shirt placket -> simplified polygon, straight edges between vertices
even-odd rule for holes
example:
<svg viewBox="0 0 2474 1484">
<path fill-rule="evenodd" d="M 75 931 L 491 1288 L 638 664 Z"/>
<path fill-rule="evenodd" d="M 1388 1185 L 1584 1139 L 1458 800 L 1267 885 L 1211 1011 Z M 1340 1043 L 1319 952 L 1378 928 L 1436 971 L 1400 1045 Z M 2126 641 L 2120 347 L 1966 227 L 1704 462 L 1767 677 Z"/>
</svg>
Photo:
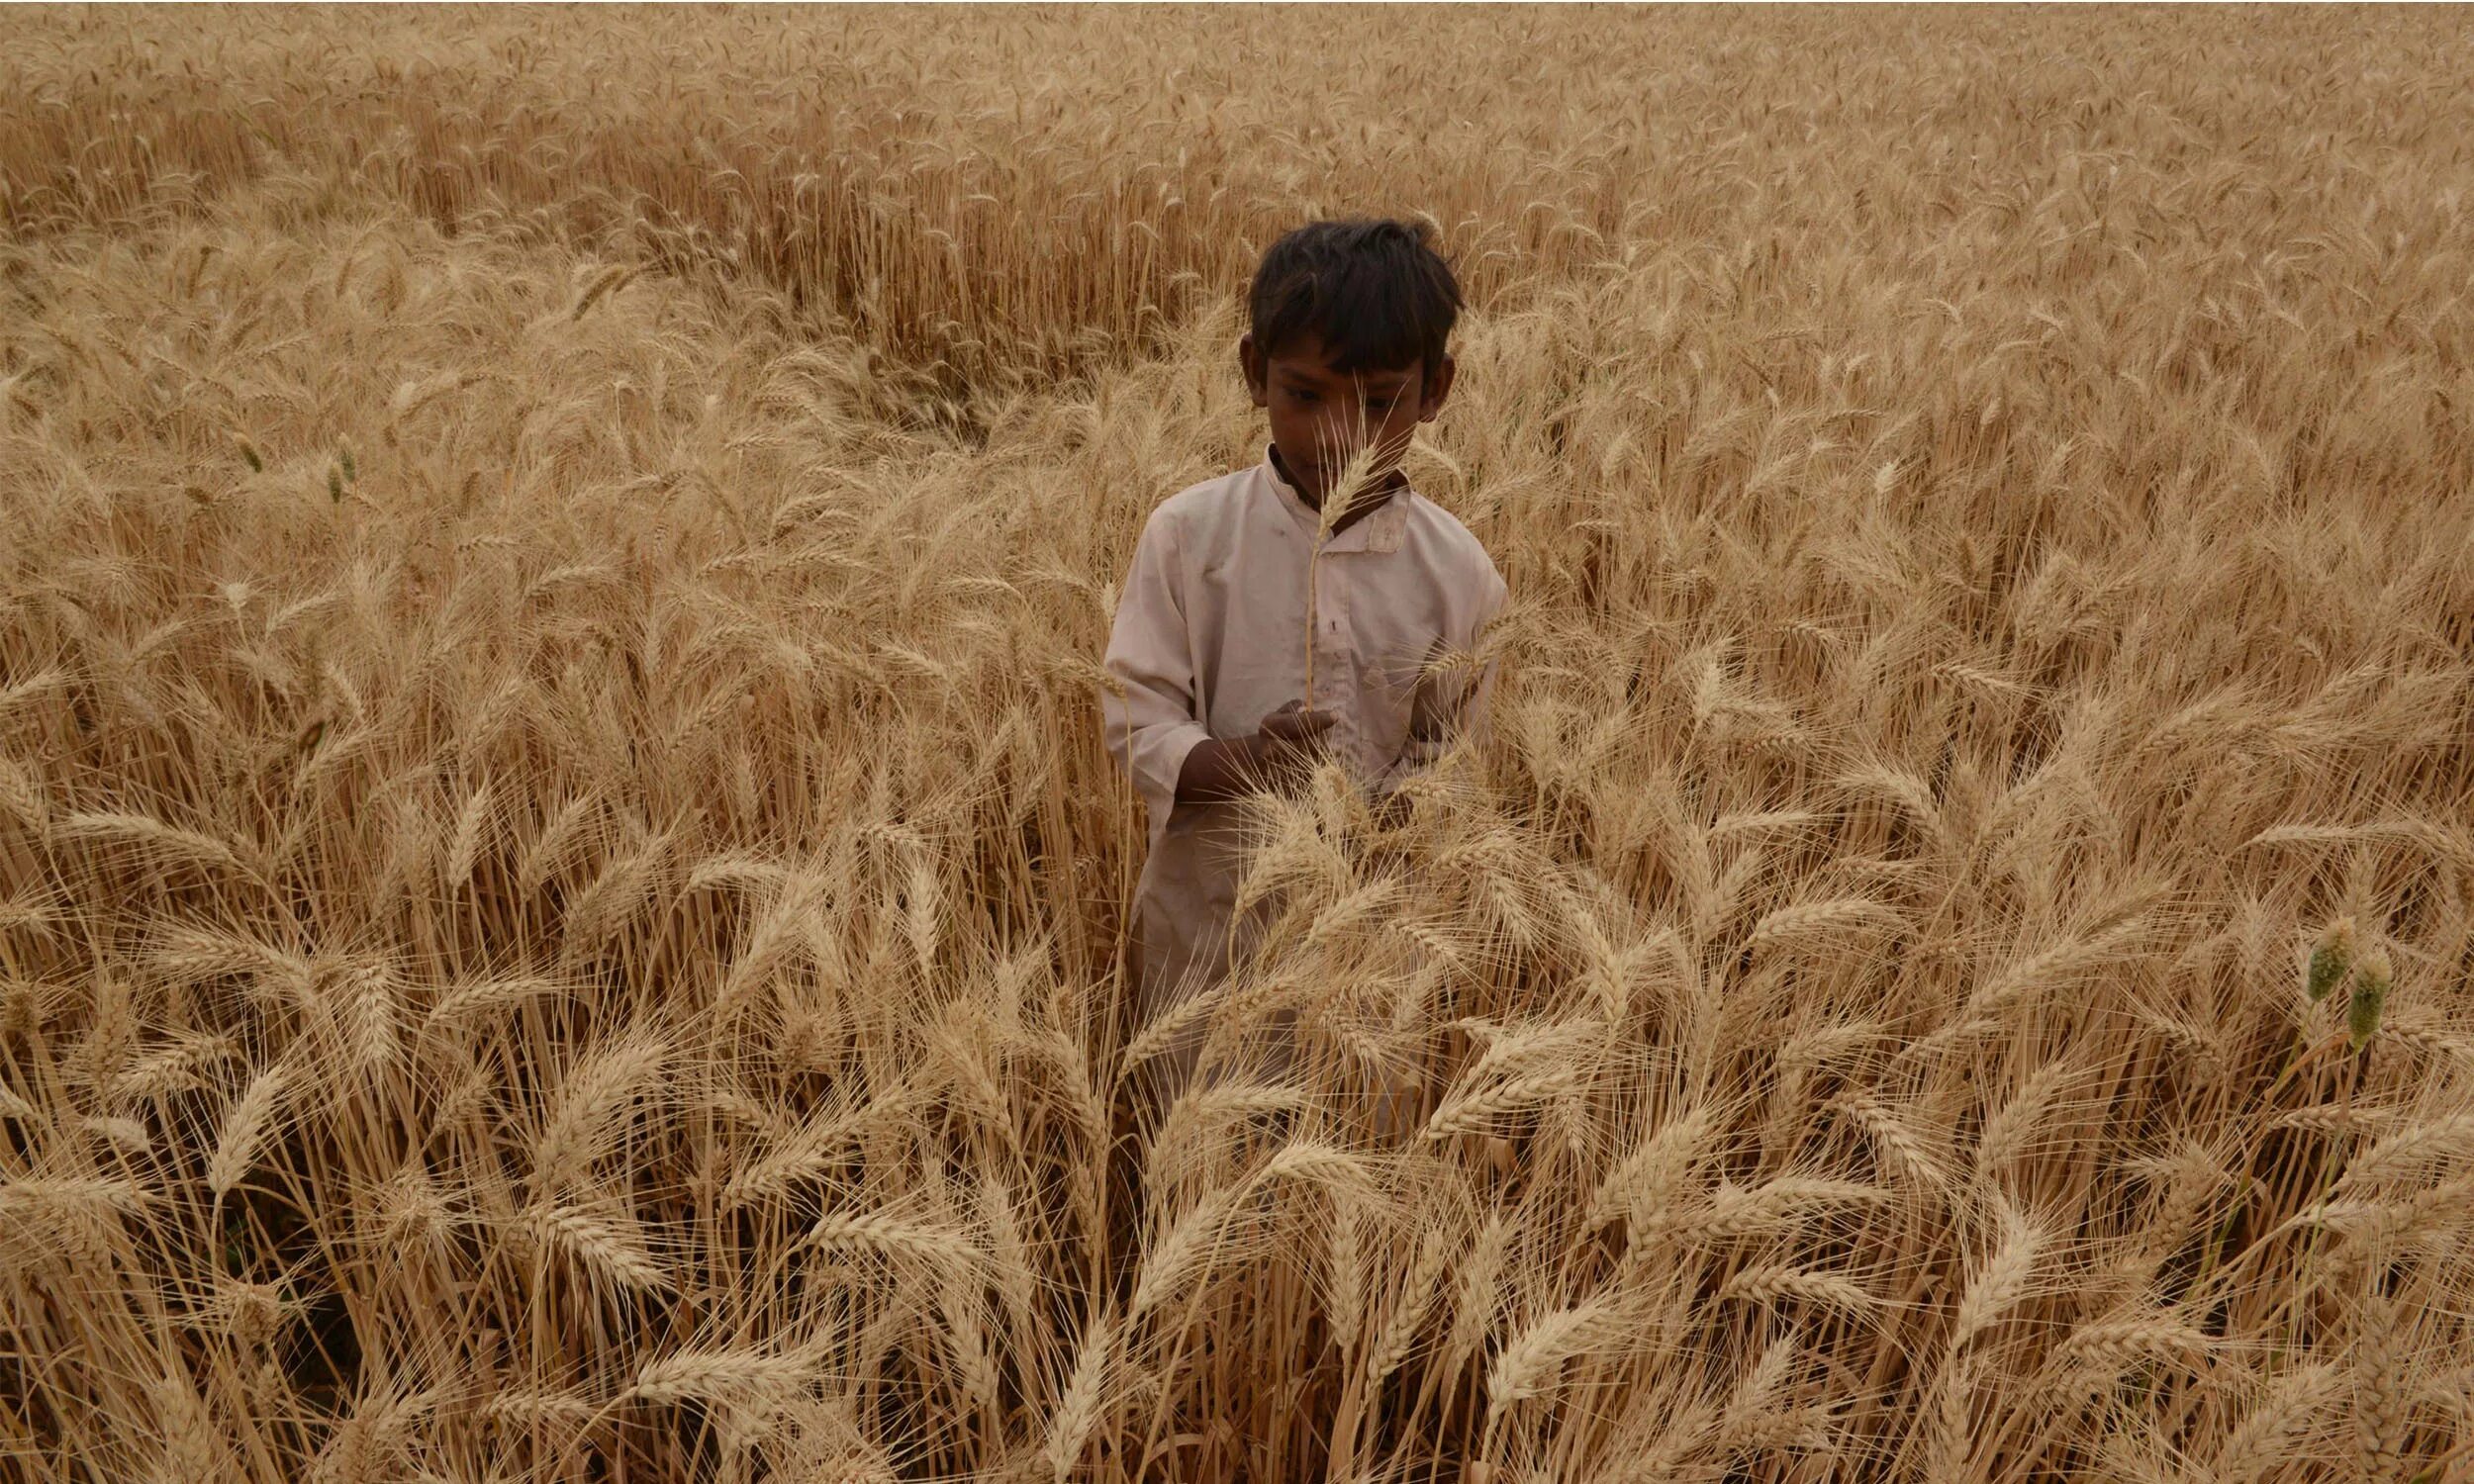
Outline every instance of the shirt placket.
<svg viewBox="0 0 2474 1484">
<path fill-rule="evenodd" d="M 1315 688 L 1308 704 L 1333 716 L 1329 739 L 1334 751 L 1344 758 L 1357 758 L 1363 745 L 1356 702 L 1358 677 L 1355 671 L 1355 646 L 1347 584 L 1335 570 L 1334 554 L 1326 552 L 1313 577 L 1317 590 L 1315 602 Z"/>
</svg>

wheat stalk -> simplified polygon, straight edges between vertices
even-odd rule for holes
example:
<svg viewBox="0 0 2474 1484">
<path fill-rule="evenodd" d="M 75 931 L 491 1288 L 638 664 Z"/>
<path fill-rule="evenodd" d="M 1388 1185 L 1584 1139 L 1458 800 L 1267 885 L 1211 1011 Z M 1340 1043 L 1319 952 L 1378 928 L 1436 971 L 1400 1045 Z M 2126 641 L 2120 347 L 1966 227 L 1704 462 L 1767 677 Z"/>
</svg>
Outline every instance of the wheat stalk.
<svg viewBox="0 0 2474 1484">
<path fill-rule="evenodd" d="M 1489 1431 L 1500 1421 L 1500 1415 L 1518 1401 L 1542 1394 L 1554 1384 L 1555 1377 L 1567 1361 L 1610 1340 L 1620 1329 L 1625 1316 L 1621 1306 L 1611 1301 L 1596 1301 L 1546 1314 L 1523 1329 L 1504 1345 L 1489 1371 L 1486 1389 Z"/>
<path fill-rule="evenodd" d="M 2024 1299 L 2044 1246 L 2043 1236 L 2014 1212 L 2004 1209 L 2001 1214 L 2001 1243 L 1974 1272 L 1964 1291 L 1953 1318 L 1951 1341 L 1953 1348 L 1965 1345 Z"/>
<path fill-rule="evenodd" d="M 1732 1275 L 1719 1290 L 1720 1299 L 1739 1299 L 1766 1306 L 1789 1300 L 1798 1300 L 1854 1314 L 1864 1314 L 1876 1307 L 1880 1301 L 1856 1281 L 1835 1273 L 1780 1264 L 1745 1268 Z"/>
<path fill-rule="evenodd" d="M 606 1046 L 578 1066 L 566 1079 L 531 1149 L 534 1189 L 546 1192 L 580 1182 L 613 1140 L 618 1115 L 638 1098 L 658 1092 L 659 1071 L 670 1051 L 659 1037 L 649 1032 Z"/>
<path fill-rule="evenodd" d="M 1349 451 L 1338 469 L 1331 474 L 1319 498 L 1317 527 L 1311 542 L 1307 566 L 1304 667 L 1305 698 L 1309 708 L 1313 703 L 1319 589 L 1319 565 L 1325 548 L 1339 522 L 1346 517 L 1365 492 L 1374 467 L 1384 451 L 1374 439 L 1361 403 L 1357 405 L 1358 422 L 1352 437 L 1345 442 L 1335 439 L 1319 421 L 1315 426 L 1317 467 L 1330 471 L 1332 459 L 1345 445 Z"/>
<path fill-rule="evenodd" d="M 270 1066 L 260 1070 L 229 1110 L 205 1171 L 208 1188 L 219 1201 L 237 1188 L 258 1156 L 259 1149 L 269 1132 L 292 1077 L 283 1066 Z"/>
<path fill-rule="evenodd" d="M 809 1229 L 808 1241 L 824 1247 L 849 1247 L 874 1251 L 899 1259 L 914 1260 L 949 1269 L 967 1269 L 977 1266 L 982 1254 L 963 1233 L 907 1220 L 888 1212 L 830 1213 Z"/>
<path fill-rule="evenodd" d="M 609 1279 L 625 1288 L 660 1291 L 672 1286 L 669 1275 L 652 1256 L 634 1224 L 612 1212 L 567 1205 L 529 1206 L 517 1220 L 518 1233 L 576 1262 L 590 1273 Z"/>
<path fill-rule="evenodd" d="M 1052 1479 L 1060 1484 L 1072 1473 L 1101 1416 L 1116 1330 L 1110 1318 L 1104 1314 L 1094 1320 L 1079 1345 L 1075 1365 L 1056 1406 L 1042 1455 Z"/>
<path fill-rule="evenodd" d="M 774 1353 L 752 1347 L 679 1351 L 644 1365 L 622 1397 L 658 1406 L 691 1400 L 715 1401 L 749 1397 L 780 1397 L 809 1382 L 816 1368 L 812 1356 L 794 1353 Z"/>
</svg>

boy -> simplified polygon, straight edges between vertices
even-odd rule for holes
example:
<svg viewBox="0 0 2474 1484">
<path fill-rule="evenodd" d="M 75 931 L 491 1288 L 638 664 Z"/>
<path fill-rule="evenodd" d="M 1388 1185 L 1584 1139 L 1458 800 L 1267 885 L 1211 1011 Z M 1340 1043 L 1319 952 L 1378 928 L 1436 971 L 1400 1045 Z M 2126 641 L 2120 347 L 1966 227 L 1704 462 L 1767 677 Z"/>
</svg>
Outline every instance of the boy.
<svg viewBox="0 0 2474 1484">
<path fill-rule="evenodd" d="M 1453 725 L 1474 722 L 1490 683 L 1420 679 L 1426 660 L 1443 650 L 1469 651 L 1506 600 L 1505 583 L 1469 529 L 1411 489 L 1396 467 L 1417 425 L 1440 414 L 1457 369 L 1445 346 L 1462 302 L 1455 279 L 1423 229 L 1395 221 L 1319 221 L 1283 235 L 1263 256 L 1249 295 L 1250 329 L 1237 348 L 1255 406 L 1268 412 L 1271 439 L 1261 464 L 1188 488 L 1158 507 L 1145 525 L 1115 616 L 1104 668 L 1124 690 L 1103 699 L 1106 745 L 1135 782 L 1150 811 L 1150 848 L 1136 899 L 1138 1012 L 1146 1023 L 1216 976 L 1227 964 L 1235 888 L 1242 865 L 1234 799 L 1257 788 L 1290 786 L 1327 754 L 1380 795 L 1438 755 Z M 1372 472 L 1313 557 L 1324 510 L 1345 463 L 1369 441 L 1376 448 Z M 1199 1036 L 1189 1036 L 1151 1069 L 1163 1099 L 1186 1077 Z M 1309 571 L 1315 584 L 1313 695 L 1305 695 Z"/>
</svg>

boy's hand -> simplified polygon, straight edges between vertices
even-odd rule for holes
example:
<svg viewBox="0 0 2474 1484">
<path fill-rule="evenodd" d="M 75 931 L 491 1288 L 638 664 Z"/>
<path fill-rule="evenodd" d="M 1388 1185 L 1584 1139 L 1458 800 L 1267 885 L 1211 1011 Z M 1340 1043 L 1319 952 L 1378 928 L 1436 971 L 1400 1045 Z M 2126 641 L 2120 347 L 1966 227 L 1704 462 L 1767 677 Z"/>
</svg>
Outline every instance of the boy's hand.
<svg viewBox="0 0 2474 1484">
<path fill-rule="evenodd" d="M 1301 700 L 1294 700 L 1264 717 L 1254 735 L 1236 739 L 1205 741 L 1190 750 L 1181 771 L 1175 799 L 1181 802 L 1213 801 L 1237 797 L 1265 785 L 1285 787 L 1309 772 L 1320 755 L 1334 718 L 1327 712 L 1307 710 Z"/>
<path fill-rule="evenodd" d="M 1291 777 L 1310 769 L 1325 745 L 1324 739 L 1334 720 L 1329 712 L 1307 709 L 1301 698 L 1296 698 L 1268 714 L 1261 721 L 1255 743 L 1258 761 L 1265 771 L 1277 777 Z"/>
</svg>

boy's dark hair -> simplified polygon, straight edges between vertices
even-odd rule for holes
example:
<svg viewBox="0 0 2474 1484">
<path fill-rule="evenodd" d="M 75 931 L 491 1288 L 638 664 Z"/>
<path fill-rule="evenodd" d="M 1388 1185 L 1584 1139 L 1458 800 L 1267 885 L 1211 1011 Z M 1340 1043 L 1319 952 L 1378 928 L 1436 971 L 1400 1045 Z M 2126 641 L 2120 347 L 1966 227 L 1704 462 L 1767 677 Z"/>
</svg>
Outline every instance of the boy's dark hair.
<svg viewBox="0 0 2474 1484">
<path fill-rule="evenodd" d="M 1265 252 L 1254 277 L 1249 299 L 1250 329 L 1258 352 L 1268 358 L 1285 341 L 1300 333 L 1315 334 L 1332 353 L 1331 369 L 1342 372 L 1400 368 L 1420 359 L 1424 376 L 1434 376 L 1464 301 L 1451 268 L 1432 244 L 1433 231 L 1421 223 L 1362 218 L 1313 222 L 1285 233 Z"/>
</svg>

